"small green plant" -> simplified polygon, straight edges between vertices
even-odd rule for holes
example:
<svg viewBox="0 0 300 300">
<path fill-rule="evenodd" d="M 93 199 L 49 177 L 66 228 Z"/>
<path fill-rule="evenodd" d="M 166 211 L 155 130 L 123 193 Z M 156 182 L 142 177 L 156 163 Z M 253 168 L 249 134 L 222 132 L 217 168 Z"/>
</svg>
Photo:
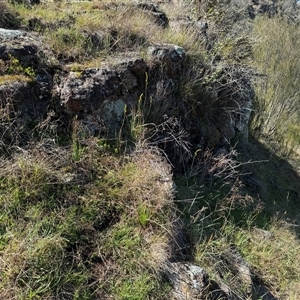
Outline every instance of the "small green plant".
<svg viewBox="0 0 300 300">
<path fill-rule="evenodd" d="M 9 66 L 7 70 L 7 73 L 12 75 L 13 74 L 21 74 L 26 75 L 31 78 L 35 78 L 36 76 L 34 69 L 31 67 L 26 67 L 24 68 L 19 60 L 20 59 L 18 59 L 10 54 L 9 53 L 9 58 L 10 58 L 9 62 Z"/>
<path fill-rule="evenodd" d="M 147 91 L 149 80 L 148 74 L 146 71 L 145 76 L 145 93 L 142 93 L 139 97 L 136 104 L 134 104 L 127 116 L 127 110 L 129 109 L 125 105 L 124 112 L 124 123 L 122 126 L 121 130 L 125 129 L 123 125 L 127 125 L 128 131 L 129 136 L 132 142 L 136 144 L 142 143 L 146 141 L 146 136 L 147 128 L 148 124 L 146 124 L 148 115 L 152 105 L 152 99 L 147 97 Z M 120 131 L 119 138 L 122 137 L 122 131 Z"/>
<path fill-rule="evenodd" d="M 145 136 L 145 129 L 144 112 L 142 109 L 142 103 L 144 96 L 145 95 L 141 94 L 137 102 L 137 106 L 132 111 L 129 118 L 129 125 L 130 135 L 133 141 L 133 142 L 138 143 L 136 142 L 140 141 L 144 140 Z"/>
<path fill-rule="evenodd" d="M 144 227 L 149 223 L 151 217 L 151 213 L 148 207 L 144 205 L 141 205 L 138 209 L 138 219 L 140 224 Z"/>
<path fill-rule="evenodd" d="M 31 67 L 27 67 L 25 68 L 24 69 L 24 73 L 28 76 L 32 78 L 35 78 L 36 76 L 34 69 Z"/>
<path fill-rule="evenodd" d="M 84 149 L 81 145 L 82 135 L 82 128 L 80 128 L 80 123 L 77 118 L 77 116 L 73 119 L 72 132 L 72 137 L 71 135 L 72 141 L 72 157 L 74 161 L 79 161 L 84 151 Z"/>
</svg>

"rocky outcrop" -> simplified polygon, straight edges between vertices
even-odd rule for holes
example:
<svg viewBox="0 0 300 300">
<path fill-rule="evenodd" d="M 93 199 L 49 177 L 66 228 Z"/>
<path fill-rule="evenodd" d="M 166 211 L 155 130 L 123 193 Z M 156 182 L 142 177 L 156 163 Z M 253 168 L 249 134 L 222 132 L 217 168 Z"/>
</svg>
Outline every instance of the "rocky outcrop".
<svg viewBox="0 0 300 300">
<path fill-rule="evenodd" d="M 37 35 L 21 30 L 0 29 L 0 74 L 10 70 L 11 74 L 0 85 L 0 104 L 1 116 L 0 133 L 3 144 L 15 145 L 26 144 L 24 136 L 30 132 L 51 123 L 52 118 L 65 120 L 68 126 L 76 117 L 88 134 L 115 138 L 123 130 L 126 122 L 134 122 L 136 117 L 144 123 L 138 125 L 150 124 L 155 130 L 150 136 L 151 142 L 162 147 L 175 167 L 183 160 L 189 161 L 189 147 L 196 151 L 207 146 L 213 148 L 230 145 L 231 140 L 240 135 L 240 141 L 247 141 L 248 133 L 248 126 L 254 94 L 250 80 L 250 71 L 242 66 L 224 66 L 216 64 L 211 66 L 195 66 L 203 69 L 203 77 L 197 78 L 197 82 L 199 95 L 190 101 L 184 98 L 179 91 L 184 76 L 190 71 L 189 58 L 182 47 L 168 44 L 152 45 L 148 47 L 147 58 L 142 58 L 138 53 L 128 53 L 118 62 L 102 68 L 84 68 L 78 72 L 67 68 L 59 67 L 53 54 Z M 234 299 L 235 295 L 219 277 L 217 282 L 210 280 L 208 274 L 199 266 L 182 262 L 173 263 L 167 262 L 165 272 L 173 287 L 174 299 Z M 218 256 L 218 273 L 231 273 L 236 281 L 232 284 L 245 286 L 244 296 L 249 296 L 254 288 L 258 290 L 257 294 L 269 292 L 262 282 L 257 276 L 255 283 L 252 279 L 253 274 L 240 255 L 231 251 Z M 136 5 L 143 13 L 151 16 L 159 26 L 164 28 L 170 25 L 192 29 L 208 46 L 209 40 L 208 31 L 209 25 L 204 19 L 196 21 L 189 19 L 169 23 L 168 17 L 153 4 L 140 3 Z M 81 34 L 96 49 L 101 49 L 106 38 L 105 33 L 100 31 L 90 32 L 84 29 Z M 52 26 L 35 17 L 29 20 L 29 29 L 42 31 Z M 248 6 L 256 14 L 273 10 L 258 3 Z M 208 103 L 210 118 L 203 121 L 204 100 Z M 72 26 L 74 19 L 70 17 L 61 21 L 66 26 Z M 40 2 L 27 0 L 29 6 Z M 165 146 L 171 139 L 172 147 Z M 6 120 L 15 120 L 7 126 Z M 183 151 L 176 152 L 181 147 Z"/>
<path fill-rule="evenodd" d="M 203 79 L 203 90 L 215 107 L 219 126 L 208 123 L 208 127 L 216 127 L 213 135 L 201 125 L 201 121 L 193 109 L 198 110 L 197 106 L 189 107 L 189 101 L 182 102 L 179 91 L 181 82 L 187 71 L 188 65 L 188 57 L 183 49 L 175 45 L 153 45 L 148 48 L 148 60 L 143 59 L 136 53 L 127 53 L 125 57 L 115 62 L 113 66 L 100 68 L 89 68 L 78 71 L 57 72 L 57 62 L 52 53 L 36 35 L 20 30 L 0 29 L 0 60 L 4 68 L 9 68 L 25 76 L 30 75 L 30 80 L 22 83 L 15 83 L 13 76 L 1 86 L 1 103 L 5 106 L 8 98 L 19 116 L 36 123 L 47 116 L 47 109 L 55 107 L 59 114 L 61 110 L 71 119 L 76 115 L 90 134 L 114 137 L 124 124 L 125 118 L 131 118 L 139 105 L 146 113 L 143 121 L 159 126 L 168 120 L 168 126 L 156 127 L 156 133 L 154 139 L 165 144 L 170 136 L 168 130 L 172 127 L 179 134 L 185 133 L 185 142 L 202 147 L 199 142 L 206 139 L 212 148 L 220 143 L 228 143 L 237 134 L 242 136 L 241 140 L 247 140 L 247 124 L 250 116 L 253 93 L 249 79 L 243 70 L 236 67 L 220 69 L 211 72 L 218 72 L 219 79 L 211 81 L 210 76 Z M 178 140 L 170 149 L 164 148 L 166 152 L 174 152 L 174 147 L 178 148 Z M 208 26 L 199 23 L 199 34 L 203 34 L 203 27 Z M 234 109 L 234 113 L 226 113 L 226 105 Z M 185 112 L 184 121 L 179 107 Z M 18 90 L 25 96 L 20 97 Z M 218 99 L 222 99 L 222 103 L 218 104 Z M 54 84 L 53 75 L 57 78 Z M 96 37 L 95 42 L 101 44 Z M 206 88 L 209 83 L 210 89 Z"/>
<path fill-rule="evenodd" d="M 157 125 L 164 120 L 163 116 L 180 118 L 180 112 L 174 108 L 179 105 L 176 93 L 184 72 L 186 55 L 183 49 L 174 45 L 164 45 L 162 46 L 151 46 L 148 50 L 150 61 L 146 61 L 137 56 L 129 59 L 125 59 L 113 68 L 93 69 L 87 69 L 80 72 L 70 72 L 58 87 L 61 105 L 66 108 L 66 112 L 78 115 L 92 134 L 104 132 L 114 134 L 119 131 L 124 119 L 124 111 L 130 112 L 136 108 L 139 98 L 144 96 L 143 105 L 151 104 L 148 108 L 155 112 L 155 120 L 150 116 L 147 121 Z M 222 105 L 235 107 L 234 113 L 228 114 L 221 109 L 218 117 L 220 120 L 219 143 L 222 139 L 228 143 L 237 134 L 241 136 L 240 140 L 247 141 L 248 133 L 247 125 L 250 117 L 251 109 L 251 101 L 254 95 L 252 88 L 245 74 L 235 68 L 230 70 L 224 69 L 218 73 L 224 73 L 224 77 L 212 84 L 212 88 L 208 95 L 216 104 L 218 99 L 222 99 Z M 189 129 L 196 131 L 195 139 L 199 139 L 207 134 L 197 125 L 198 129 L 193 125 L 194 130 L 189 124 L 199 124 L 196 116 L 191 116 L 182 125 L 189 133 Z M 224 84 L 226 80 L 228 73 L 228 82 Z M 159 111 L 155 110 L 159 107 Z"/>
<path fill-rule="evenodd" d="M 1 88 L 2 92 L 2 96 L 1 101 L 5 103 L 5 99 L 3 95 L 12 95 L 8 98 L 14 103 L 20 103 L 14 108 L 22 114 L 28 112 L 32 106 L 34 102 L 39 102 L 36 104 L 37 114 L 31 113 L 36 117 L 44 111 L 52 96 L 53 79 L 51 73 L 53 74 L 53 68 L 56 66 L 57 62 L 49 48 L 43 43 L 39 37 L 21 30 L 12 30 L 0 28 L 0 60 L 3 66 L 3 72 L 10 74 L 5 83 Z M 15 75 L 22 75 L 23 77 L 28 79 L 26 84 L 16 83 Z M 17 94 L 21 87 L 23 97 L 21 97 Z M 38 104 L 43 102 L 42 107 Z M 16 92 L 11 93 L 11 89 Z"/>
<path fill-rule="evenodd" d="M 237 0 L 229 1 L 229 7 L 237 9 L 240 11 L 245 11 L 252 20 L 257 16 L 262 15 L 266 15 L 269 17 L 273 17 L 276 15 L 283 15 L 287 17 L 291 20 L 296 20 L 298 14 L 299 16 L 299 11 L 297 7 L 297 1 L 293 0 Z"/>
<path fill-rule="evenodd" d="M 175 300 L 205 300 L 224 300 L 247 299 L 252 295 L 256 295 L 257 299 L 272 300 L 277 300 L 277 299 L 264 284 L 257 274 L 251 270 L 249 266 L 237 251 L 228 248 L 220 257 L 216 257 L 216 273 L 221 275 L 212 280 L 204 269 L 194 264 L 187 262 L 168 262 L 165 266 L 165 273 L 173 288 L 172 293 Z M 226 277 L 222 275 L 226 273 Z"/>
<path fill-rule="evenodd" d="M 92 134 L 104 132 L 105 131 L 114 134 L 120 130 L 125 110 L 130 113 L 136 106 L 138 101 L 141 96 L 145 97 L 145 101 L 152 101 L 153 105 L 164 102 L 164 107 L 169 107 L 173 100 L 173 95 L 177 86 L 178 86 L 184 64 L 185 53 L 182 48 L 172 45 L 150 47 L 148 52 L 151 57 L 151 63 L 148 63 L 137 55 L 132 58 L 122 60 L 118 65 L 113 68 L 93 69 L 86 69 L 81 72 L 72 72 L 63 80 L 59 86 L 59 98 L 62 106 L 65 107 L 67 112 L 73 114 L 77 114 L 82 120 Z M 160 113 L 165 113 L 168 111 L 164 111 Z"/>
</svg>

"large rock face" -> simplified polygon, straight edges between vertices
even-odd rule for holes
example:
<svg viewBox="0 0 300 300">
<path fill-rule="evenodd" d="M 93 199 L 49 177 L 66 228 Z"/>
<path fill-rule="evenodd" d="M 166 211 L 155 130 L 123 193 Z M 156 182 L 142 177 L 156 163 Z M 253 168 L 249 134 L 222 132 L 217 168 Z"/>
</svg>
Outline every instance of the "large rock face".
<svg viewBox="0 0 300 300">
<path fill-rule="evenodd" d="M 186 73 L 188 58 L 183 48 L 173 45 L 153 45 L 148 48 L 148 60 L 143 59 L 136 53 L 128 54 L 110 67 L 84 69 L 79 72 L 58 72 L 57 62 L 48 47 L 35 35 L 19 30 L 0 29 L 0 61 L 4 72 L 7 67 L 20 70 L 25 80 L 21 81 L 12 76 L 0 86 L 0 99 L 2 108 L 7 107 L 8 103 L 24 128 L 24 122 L 38 125 L 48 116 L 49 111 L 54 109 L 58 118 L 61 113 L 65 114 L 70 121 L 76 116 L 81 122 L 89 134 L 115 137 L 121 130 L 125 120 L 132 119 L 139 109 L 143 110 L 143 122 L 154 124 L 156 128 L 155 140 L 165 144 L 163 149 L 175 157 L 169 158 L 174 162 L 178 160 L 174 152 L 180 144 L 187 146 L 189 142 L 194 145 L 195 150 L 204 145 L 201 141 L 208 140 L 207 145 L 213 147 L 219 144 L 228 144 L 237 133 L 242 136 L 241 140 L 247 140 L 247 125 L 251 110 L 251 101 L 254 95 L 248 79 L 236 69 L 218 71 L 224 78 L 220 86 L 217 82 L 212 84 L 209 94 L 205 96 L 210 98 L 212 103 L 218 103 L 218 99 L 222 99 L 222 105 L 227 101 L 230 108 L 235 103 L 235 114 L 228 114 L 220 107 L 220 112 L 216 114 L 218 124 L 210 124 L 204 129 L 198 115 L 197 108 L 189 107 L 187 101 L 183 104 L 179 91 L 182 80 Z M 235 82 L 239 84 L 239 89 L 224 83 L 227 79 L 227 73 L 236 78 Z M 173 137 L 173 145 L 169 146 L 165 142 Z M 179 135 L 184 135 L 185 142 L 179 142 Z M 32 74 L 29 79 L 25 70 L 30 70 Z M 53 84 L 55 75 L 57 84 Z M 206 129 L 215 127 L 214 131 Z M 199 37 L 204 34 L 200 32 Z"/>
</svg>

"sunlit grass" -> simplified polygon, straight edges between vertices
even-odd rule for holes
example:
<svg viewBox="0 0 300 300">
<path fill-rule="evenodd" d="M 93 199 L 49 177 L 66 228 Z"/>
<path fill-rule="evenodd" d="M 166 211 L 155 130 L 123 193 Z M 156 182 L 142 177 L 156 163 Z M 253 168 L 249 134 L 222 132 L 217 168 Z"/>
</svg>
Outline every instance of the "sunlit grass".
<svg viewBox="0 0 300 300">
<path fill-rule="evenodd" d="M 29 83 L 33 82 L 33 79 L 27 76 L 23 75 L 2 75 L 4 76 L 0 76 L 0 85 L 7 84 L 15 82 L 22 82 Z"/>
<path fill-rule="evenodd" d="M 171 230 L 172 222 L 170 218 L 160 218 L 160 211 L 171 209 L 170 192 L 164 185 L 159 186 L 158 174 L 162 171 L 151 167 L 151 160 L 161 160 L 151 151 L 125 158 L 110 153 L 110 149 L 102 147 L 102 142 L 96 139 L 93 146 L 84 149 L 75 161 L 72 155 L 71 145 L 67 156 L 63 149 L 59 157 L 59 147 L 53 146 L 56 163 L 52 164 L 51 154 L 39 151 L 38 156 L 34 149 L 20 153 L 14 158 L 1 161 L 2 170 L 0 174 L 0 268 L 1 272 L 0 297 L 19 297 L 24 300 L 39 297 L 45 299 L 59 297 L 68 293 L 76 299 L 94 299 L 94 294 L 101 295 L 105 291 L 106 295 L 122 299 L 144 299 L 150 295 L 169 292 L 159 274 L 160 265 L 154 263 L 151 254 L 152 240 L 159 236 L 162 244 L 167 243 Z M 112 273 L 104 278 L 98 276 L 96 270 L 105 272 L 105 265 L 99 263 L 104 260 L 115 266 Z M 151 213 L 147 218 L 147 222 L 141 222 L 141 205 Z M 151 222 L 158 227 L 151 229 Z M 148 238 L 144 239 L 146 231 Z"/>
<path fill-rule="evenodd" d="M 270 217 L 278 212 L 297 218 L 297 204 L 292 203 L 298 196 L 298 178 L 289 166 L 279 167 L 257 163 L 255 167 L 246 169 L 243 175 L 235 171 L 243 166 L 235 167 L 235 160 L 225 157 L 220 161 L 212 156 L 213 151 L 207 152 L 209 160 L 196 165 L 173 185 L 171 167 L 158 149 L 148 148 L 145 134 L 147 109 L 141 104 L 131 116 L 129 134 L 133 145 L 131 153 L 122 153 L 119 145 L 129 141 L 121 141 L 111 144 L 107 140 L 85 137 L 79 120 L 74 120 L 70 135 L 61 147 L 55 135 L 53 145 L 45 149 L 34 140 L 25 149 L 16 148 L 11 157 L 1 159 L 0 187 L 0 299 L 57 299 L 71 297 L 75 299 L 161 299 L 168 297 L 171 287 L 161 274 L 164 264 L 170 259 L 173 244 L 177 244 L 175 230 L 182 230 L 186 240 L 185 258 L 204 268 L 213 280 L 226 282 L 240 297 L 246 297 L 246 286 L 237 287 L 235 271 L 226 268 L 224 261 L 234 249 L 250 267 L 253 276 L 258 276 L 270 290 L 282 298 L 295 300 L 299 298 L 299 239 L 287 222 Z M 159 27 L 150 16 L 134 9 L 131 1 L 97 1 L 70 3 L 55 1 L 29 8 L 23 5 L 10 5 L 11 9 L 18 12 L 24 26 L 28 28 L 33 19 L 41 21 L 33 29 L 41 34 L 57 57 L 76 62 L 70 68 L 78 74 L 87 67 L 99 67 L 105 62 L 113 66 L 116 55 L 124 58 L 124 53 L 134 52 L 148 59 L 147 49 L 150 44 L 177 44 L 191 60 L 189 66 L 176 91 L 188 109 L 198 114 L 204 132 L 211 137 L 208 146 L 215 147 L 220 140 L 220 131 L 215 128 L 217 119 L 219 128 L 224 125 L 219 117 L 224 105 L 223 99 L 214 99 L 205 94 L 203 82 L 208 86 L 219 80 L 218 72 L 209 73 L 209 58 L 220 55 L 221 65 L 234 61 L 233 55 L 236 39 L 219 40 L 215 45 L 214 54 L 210 56 L 205 45 L 206 41 L 196 30 L 171 22 L 168 28 Z M 289 35 L 285 35 L 288 25 L 281 21 L 263 20 L 258 22 L 253 65 L 268 78 L 268 88 L 257 87 L 259 106 L 252 127 L 264 131 L 265 135 L 272 136 L 289 150 L 299 148 L 298 104 L 293 101 L 298 99 L 297 63 L 298 27 L 292 27 Z M 193 5 L 161 5 L 172 22 L 186 13 L 196 17 Z M 16 81 L 31 82 L 31 78 L 21 75 L 2 75 L 0 85 Z M 256 190 L 247 189 L 242 179 L 245 174 L 255 174 L 257 182 Z M 99 47 L 92 44 L 90 35 L 95 32 L 104 38 Z M 289 109 L 280 116 L 277 104 Z M 213 170 L 222 175 L 217 178 L 206 170 Z M 176 207 L 173 202 L 174 188 L 177 192 Z M 200 148 L 194 154 L 194 158 L 203 154 Z M 267 238 L 258 234 L 267 229 Z M 177 221 L 183 229 L 174 228 Z M 260 148 L 257 153 L 259 161 L 262 153 Z M 228 169 L 233 172 L 228 178 Z M 222 181 L 225 177 L 233 180 Z M 220 270 L 227 271 L 220 275 Z"/>
</svg>

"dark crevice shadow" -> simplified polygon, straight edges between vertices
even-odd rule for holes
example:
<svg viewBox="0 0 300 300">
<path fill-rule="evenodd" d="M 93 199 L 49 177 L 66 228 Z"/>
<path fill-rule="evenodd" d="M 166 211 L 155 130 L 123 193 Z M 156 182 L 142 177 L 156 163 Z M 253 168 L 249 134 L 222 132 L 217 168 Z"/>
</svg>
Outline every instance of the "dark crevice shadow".
<svg viewBox="0 0 300 300">
<path fill-rule="evenodd" d="M 257 298 L 255 299 L 268 300 L 280 300 L 278 297 L 274 296 L 266 286 L 262 280 L 256 275 L 255 275 L 252 281 L 252 295 L 253 295 Z"/>
<path fill-rule="evenodd" d="M 242 171 L 243 175 L 241 178 L 247 190 L 255 197 L 257 197 L 261 200 L 263 207 L 262 213 L 269 219 L 276 218 L 286 221 L 292 225 L 299 239 L 300 235 L 300 169 L 297 170 L 297 161 L 294 161 L 282 158 L 273 151 L 267 148 L 264 144 L 254 137 L 250 135 L 248 144 L 238 146 L 238 151 L 243 162 L 252 162 L 244 165 Z"/>
</svg>

